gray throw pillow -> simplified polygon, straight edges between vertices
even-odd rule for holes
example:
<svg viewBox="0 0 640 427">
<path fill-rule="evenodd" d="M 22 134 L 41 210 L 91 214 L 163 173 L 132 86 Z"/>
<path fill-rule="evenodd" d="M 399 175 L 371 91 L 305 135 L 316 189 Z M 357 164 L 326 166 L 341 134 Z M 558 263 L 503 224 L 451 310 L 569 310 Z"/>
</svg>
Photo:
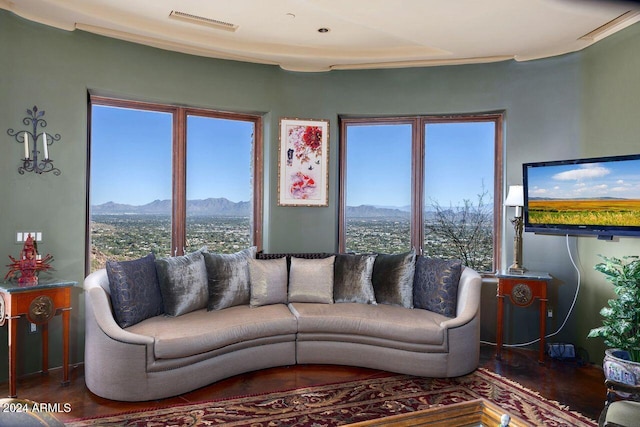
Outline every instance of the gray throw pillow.
<svg viewBox="0 0 640 427">
<path fill-rule="evenodd" d="M 380 304 L 385 304 L 401 306 L 407 308 L 413 308 L 413 285 L 415 265 L 415 250 L 400 254 L 378 254 L 375 261 L 372 278 L 376 301 Z"/>
<path fill-rule="evenodd" d="M 449 317 L 455 317 L 456 313 L 459 282 L 462 270 L 462 263 L 458 260 L 446 260 L 419 256 L 416 260 L 414 283 L 414 307 L 424 309 Z"/>
<path fill-rule="evenodd" d="M 335 259 L 334 274 L 334 303 L 353 303 L 376 304 L 375 296 L 372 281 L 372 276 L 374 264 L 376 258 L 375 254 L 360 255 L 344 254 L 338 254 Z"/>
<path fill-rule="evenodd" d="M 161 291 L 156 271 L 155 257 L 152 253 L 140 259 L 128 261 L 107 261 L 106 270 L 109 280 L 110 296 L 116 321 L 121 328 L 126 328 L 148 318 L 164 313 Z"/>
<path fill-rule="evenodd" d="M 333 290 L 334 266 L 335 256 L 331 256 L 323 259 L 307 259 L 292 257 L 289 276 L 289 283 L 288 298 L 289 302 L 312 303 L 333 303 Z"/>
<path fill-rule="evenodd" d="M 209 311 L 214 310 L 218 310 L 232 306 L 250 304 L 250 284 L 249 259 L 255 259 L 257 248 L 254 246 L 233 254 L 218 254 L 205 252 L 204 257 L 208 278 L 208 299 L 207 308 Z"/>
<path fill-rule="evenodd" d="M 207 274 L 201 250 L 189 254 L 182 256 L 163 258 L 156 260 L 156 266 L 164 303 L 165 313 L 171 316 L 177 316 L 206 307 L 208 297 L 207 286 Z"/>
<path fill-rule="evenodd" d="M 287 283 L 288 279 L 286 258 L 278 258 L 280 259 L 267 260 L 249 259 L 250 283 L 250 306 L 254 307 L 273 304 L 283 303 L 287 303 Z"/>
</svg>

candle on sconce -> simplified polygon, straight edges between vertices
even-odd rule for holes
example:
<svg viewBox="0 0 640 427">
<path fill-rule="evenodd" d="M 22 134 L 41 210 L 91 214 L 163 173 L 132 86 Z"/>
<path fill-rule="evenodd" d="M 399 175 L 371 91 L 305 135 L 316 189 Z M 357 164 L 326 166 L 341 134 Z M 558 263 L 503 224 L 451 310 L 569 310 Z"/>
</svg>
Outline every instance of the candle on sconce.
<svg viewBox="0 0 640 427">
<path fill-rule="evenodd" d="M 29 146 L 28 133 L 26 132 L 24 132 L 24 158 L 27 159 L 30 157 L 29 154 Z"/>
<path fill-rule="evenodd" d="M 48 150 L 47 137 L 46 132 L 43 132 L 43 149 L 44 159 L 47 160 L 49 159 Z"/>
</svg>

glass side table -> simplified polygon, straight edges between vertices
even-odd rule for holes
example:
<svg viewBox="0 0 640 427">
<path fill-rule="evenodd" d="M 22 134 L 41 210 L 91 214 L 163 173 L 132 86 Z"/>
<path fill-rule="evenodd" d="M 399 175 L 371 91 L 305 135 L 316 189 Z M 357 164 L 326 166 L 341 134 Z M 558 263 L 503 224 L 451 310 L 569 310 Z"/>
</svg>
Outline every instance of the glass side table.
<svg viewBox="0 0 640 427">
<path fill-rule="evenodd" d="M 8 322 L 9 397 L 17 398 L 16 389 L 16 371 L 18 349 L 17 328 L 19 318 L 25 315 L 29 322 L 41 326 L 42 338 L 42 373 L 48 373 L 48 322 L 56 315 L 61 314 L 63 330 L 62 338 L 63 350 L 63 386 L 69 385 L 69 332 L 71 301 L 71 288 L 79 282 L 40 278 L 39 284 L 30 286 L 20 285 L 14 280 L 0 283 L 0 327 Z"/>
</svg>

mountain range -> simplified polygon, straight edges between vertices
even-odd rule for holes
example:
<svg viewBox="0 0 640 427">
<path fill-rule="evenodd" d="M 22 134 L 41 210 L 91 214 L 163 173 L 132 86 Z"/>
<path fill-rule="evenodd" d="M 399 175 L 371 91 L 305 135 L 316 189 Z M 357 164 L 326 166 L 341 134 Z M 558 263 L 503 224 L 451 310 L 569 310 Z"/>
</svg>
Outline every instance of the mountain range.
<svg viewBox="0 0 640 427">
<path fill-rule="evenodd" d="M 245 201 L 233 202 L 225 198 L 210 198 L 199 200 L 187 200 L 187 215 L 212 216 L 249 216 L 251 211 L 251 203 Z M 127 214 L 150 215 L 171 215 L 171 200 L 156 200 L 147 204 L 141 205 L 134 205 L 111 202 L 91 206 L 91 212 L 95 215 L 120 215 Z M 351 218 L 363 217 L 394 218 L 409 218 L 410 213 L 406 208 L 380 207 L 369 205 L 347 206 L 347 216 Z"/>
<path fill-rule="evenodd" d="M 249 216 L 251 211 L 251 206 L 250 202 L 233 202 L 225 198 L 210 198 L 199 200 L 187 200 L 187 209 L 188 215 L 215 216 Z M 172 206 L 171 200 L 156 200 L 144 205 L 121 204 L 112 202 L 91 206 L 92 214 L 103 215 L 128 214 L 151 215 L 170 215 Z"/>
</svg>

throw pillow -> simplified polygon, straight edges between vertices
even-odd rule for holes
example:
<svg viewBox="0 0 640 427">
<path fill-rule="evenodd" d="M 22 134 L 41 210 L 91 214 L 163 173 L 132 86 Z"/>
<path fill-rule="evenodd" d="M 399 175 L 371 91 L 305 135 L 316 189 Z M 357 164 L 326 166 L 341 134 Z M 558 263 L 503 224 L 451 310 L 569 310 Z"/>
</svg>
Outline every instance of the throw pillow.
<svg viewBox="0 0 640 427">
<path fill-rule="evenodd" d="M 250 284 L 249 259 L 255 259 L 257 247 L 251 247 L 233 254 L 218 254 L 205 252 L 204 256 L 208 279 L 208 301 L 207 308 L 209 311 L 216 310 L 238 305 L 250 304 Z"/>
<path fill-rule="evenodd" d="M 292 257 L 290 268 L 288 298 L 289 302 L 312 303 L 333 303 L 333 290 L 334 266 L 335 256 L 331 256 L 323 259 L 307 259 Z"/>
<path fill-rule="evenodd" d="M 280 303 L 287 303 L 287 279 L 288 281 L 286 258 L 267 260 L 249 259 L 250 285 L 250 306 L 254 307 Z"/>
<path fill-rule="evenodd" d="M 375 296 L 372 281 L 372 276 L 374 264 L 376 258 L 376 254 L 364 255 L 338 254 L 335 259 L 334 276 L 334 302 L 339 303 L 351 303 L 376 304 Z"/>
<path fill-rule="evenodd" d="M 148 318 L 164 313 L 161 291 L 156 271 L 155 257 L 152 253 L 140 259 L 128 261 L 107 261 L 106 270 L 109 280 L 110 295 L 116 321 L 121 328 L 126 328 Z"/>
<path fill-rule="evenodd" d="M 415 263 L 415 250 L 400 254 L 378 254 L 375 260 L 372 279 L 375 295 L 377 303 L 401 306 L 407 308 L 413 308 L 413 286 Z"/>
<path fill-rule="evenodd" d="M 448 317 L 455 317 L 457 305 L 458 287 L 462 269 L 462 263 L 458 260 L 447 260 L 418 256 L 416 262 L 414 284 L 414 307 L 420 308 L 441 314 Z"/>
<path fill-rule="evenodd" d="M 182 256 L 163 258 L 156 260 L 156 266 L 164 303 L 165 313 L 171 316 L 178 316 L 205 307 L 208 299 L 207 284 L 207 274 L 201 250 L 192 253 Z"/>
</svg>

